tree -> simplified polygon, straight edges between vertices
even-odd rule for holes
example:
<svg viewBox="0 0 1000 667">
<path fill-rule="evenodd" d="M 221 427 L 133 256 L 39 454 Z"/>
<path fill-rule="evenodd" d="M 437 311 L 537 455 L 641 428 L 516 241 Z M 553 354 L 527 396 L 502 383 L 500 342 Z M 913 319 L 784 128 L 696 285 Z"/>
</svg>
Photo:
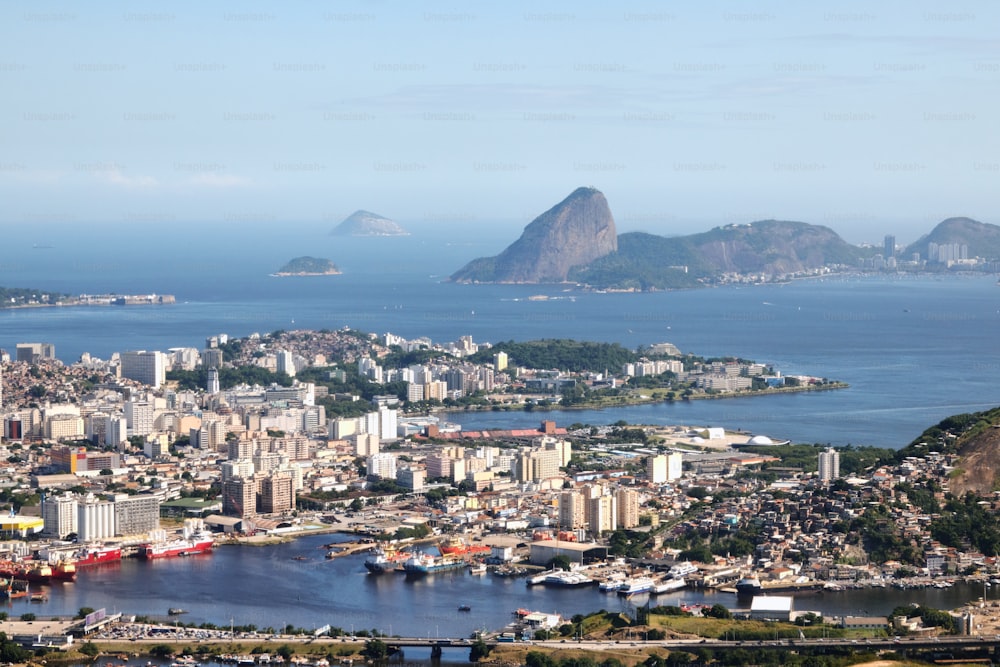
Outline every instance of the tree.
<svg viewBox="0 0 1000 667">
<path fill-rule="evenodd" d="M 491 651 L 491 648 L 480 636 L 470 649 L 469 662 L 477 662 L 484 658 L 488 657 L 488 656 Z"/>
<path fill-rule="evenodd" d="M 101 652 L 98 646 L 92 642 L 88 641 L 80 645 L 77 650 L 81 653 L 90 657 L 95 657 Z"/>
<path fill-rule="evenodd" d="M 78 619 L 84 619 L 86 616 L 95 611 L 93 607 L 84 606 L 79 609 L 75 618 Z"/>
<path fill-rule="evenodd" d="M 167 658 L 173 655 L 173 651 L 172 647 L 166 644 L 157 644 L 150 647 L 149 652 L 151 656 L 162 658 Z"/>
<path fill-rule="evenodd" d="M 389 653 L 387 645 L 379 639 L 375 638 L 366 642 L 362 654 L 370 660 L 376 661 L 383 660 L 387 657 Z"/>
<path fill-rule="evenodd" d="M 549 569 L 559 569 L 568 571 L 571 569 L 572 561 L 567 555 L 559 555 L 552 558 L 547 565 Z"/>
<path fill-rule="evenodd" d="M 720 619 L 731 619 L 732 615 L 729 609 L 722 604 L 716 603 L 711 608 L 702 611 L 703 616 L 707 616 Z"/>
</svg>

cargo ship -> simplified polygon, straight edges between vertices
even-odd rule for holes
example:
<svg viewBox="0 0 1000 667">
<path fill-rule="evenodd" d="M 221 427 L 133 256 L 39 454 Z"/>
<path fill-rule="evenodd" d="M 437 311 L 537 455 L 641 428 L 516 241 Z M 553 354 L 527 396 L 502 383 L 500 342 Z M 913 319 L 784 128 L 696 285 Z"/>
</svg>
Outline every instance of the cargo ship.
<svg viewBox="0 0 1000 667">
<path fill-rule="evenodd" d="M 466 563 L 461 559 L 448 555 L 436 556 L 422 552 L 413 555 L 403 563 L 403 570 L 408 573 L 415 574 L 430 574 L 460 569 L 465 567 Z"/>
<path fill-rule="evenodd" d="M 0 561 L 0 576 L 28 581 L 38 583 L 47 583 L 51 580 L 53 571 L 49 565 L 43 562 L 37 561 Z"/>
<path fill-rule="evenodd" d="M 404 550 L 400 550 L 390 544 L 385 546 L 377 548 L 364 562 L 366 569 L 373 574 L 380 574 L 385 572 L 399 570 L 408 559 L 412 557 L 412 554 Z"/>
<path fill-rule="evenodd" d="M 453 536 L 438 546 L 442 554 L 454 556 L 482 555 L 491 553 L 491 547 L 487 545 L 471 545 L 459 536 Z"/>
<path fill-rule="evenodd" d="M 120 561 L 122 558 L 122 551 L 120 547 L 101 544 L 94 544 L 92 545 L 86 545 L 77 550 L 74 557 L 77 567 L 84 567 Z"/>
<path fill-rule="evenodd" d="M 177 538 L 168 538 L 166 532 L 162 530 L 151 531 L 151 540 L 139 546 L 138 551 L 139 557 L 147 560 L 210 553 L 214 545 L 214 538 L 210 532 L 204 528 L 203 523 L 199 520 L 186 520 L 181 536 Z"/>
</svg>

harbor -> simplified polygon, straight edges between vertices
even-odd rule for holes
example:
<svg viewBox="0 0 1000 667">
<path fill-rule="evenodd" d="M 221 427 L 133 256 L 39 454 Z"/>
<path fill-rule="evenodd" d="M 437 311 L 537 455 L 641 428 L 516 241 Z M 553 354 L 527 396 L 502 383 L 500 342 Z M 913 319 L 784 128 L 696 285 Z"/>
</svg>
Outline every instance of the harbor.
<svg viewBox="0 0 1000 667">
<path fill-rule="evenodd" d="M 5 609 L 12 618 L 31 612 L 40 617 L 73 616 L 83 607 L 146 616 L 171 624 L 255 625 L 259 628 L 294 626 L 311 630 L 327 624 L 347 631 L 374 628 L 390 634 L 425 636 L 446 631 L 466 636 L 477 631 L 502 629 L 511 621 L 512 610 L 527 609 L 569 617 L 604 609 L 632 614 L 642 605 L 684 606 L 721 604 L 733 610 L 748 605 L 732 591 L 687 586 L 657 594 L 646 592 L 624 595 L 601 589 L 600 583 L 575 586 L 527 584 L 528 576 L 506 576 L 494 566 L 485 574 L 473 574 L 468 567 L 421 576 L 371 575 L 363 563 L 372 554 L 362 553 L 327 559 L 328 546 L 355 541 L 352 535 L 313 535 L 265 547 L 219 546 L 209 555 L 148 560 L 129 558 L 79 570 L 74 582 L 54 580 L 44 584 L 28 583 L 29 592 L 45 594 L 45 601 L 32 602 L 29 596 L 5 600 Z M 983 597 L 993 601 L 998 592 L 989 582 L 960 580 L 945 588 L 934 585 L 893 589 L 891 595 L 878 586 L 802 592 L 796 608 L 815 610 L 825 615 L 886 615 L 896 606 L 914 603 L 949 610 Z M 613 566 L 582 572 L 596 581 L 612 581 Z M 168 615 L 171 608 L 185 610 L 183 615 Z M 641 576 L 638 568 L 624 577 Z M 535 576 L 545 569 L 535 568 Z"/>
</svg>

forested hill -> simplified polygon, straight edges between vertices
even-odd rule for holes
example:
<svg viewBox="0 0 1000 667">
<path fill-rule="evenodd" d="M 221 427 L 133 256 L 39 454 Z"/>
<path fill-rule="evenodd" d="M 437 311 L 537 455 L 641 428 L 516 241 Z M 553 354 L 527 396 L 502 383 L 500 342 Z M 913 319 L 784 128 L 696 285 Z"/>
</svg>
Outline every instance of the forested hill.
<svg viewBox="0 0 1000 667">
<path fill-rule="evenodd" d="M 954 415 L 925 430 L 914 442 L 897 453 L 896 458 L 901 461 L 908 456 L 924 456 L 928 451 L 959 455 L 954 467 L 949 477 L 949 490 L 953 495 L 960 496 L 970 492 L 978 495 L 991 492 L 997 488 L 998 476 L 1000 469 L 1000 407 L 986 411 Z"/>
<path fill-rule="evenodd" d="M 622 365 L 638 360 L 639 355 L 617 343 L 603 343 L 562 339 L 544 339 L 524 342 L 507 341 L 495 344 L 492 348 L 481 351 L 469 358 L 476 363 L 484 363 L 490 361 L 497 352 L 503 351 L 509 356 L 509 366 L 519 366 L 537 369 L 556 369 L 573 372 L 589 371 L 602 372 L 608 369 L 619 371 Z"/>
</svg>

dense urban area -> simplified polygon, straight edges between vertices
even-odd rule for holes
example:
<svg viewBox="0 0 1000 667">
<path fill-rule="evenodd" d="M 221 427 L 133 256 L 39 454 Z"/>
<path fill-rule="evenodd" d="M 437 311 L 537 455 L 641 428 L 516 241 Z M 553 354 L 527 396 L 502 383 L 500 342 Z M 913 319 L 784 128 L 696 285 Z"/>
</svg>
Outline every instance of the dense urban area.
<svg viewBox="0 0 1000 667">
<path fill-rule="evenodd" d="M 212 335 L 201 350 L 124 351 L 105 361 L 85 355 L 73 365 L 58 362 L 52 345 L 26 342 L 2 357 L 3 467 L 0 500 L 10 511 L 1 521 L 5 596 L 18 595 L 18 580 L 72 575 L 73 565 L 101 559 L 106 551 L 147 558 L 195 553 L 228 543 L 293 535 L 305 526 L 358 534 L 343 553 L 370 552 L 365 564 L 373 574 L 399 569 L 426 574 L 458 568 L 487 569 L 496 576 L 526 576 L 530 585 L 598 586 L 625 596 L 660 593 L 685 587 L 736 590 L 746 609 L 646 607 L 645 617 L 627 620 L 642 626 L 645 640 L 687 636 L 664 620 L 674 616 L 792 623 L 803 640 L 819 626 L 883 637 L 980 633 L 989 625 L 969 609 L 952 612 L 905 606 L 886 616 L 847 616 L 833 620 L 795 609 L 792 593 L 819 589 L 941 587 L 972 581 L 984 587 L 1000 582 L 997 494 L 954 491 L 959 444 L 995 425 L 997 414 L 963 415 L 946 420 L 900 451 L 790 443 L 712 426 L 556 425 L 573 414 L 544 409 L 652 396 L 672 400 L 832 385 L 824 377 L 784 376 L 776 369 L 741 359 L 700 359 L 663 342 L 635 352 L 615 345 L 564 340 L 476 344 L 469 336 L 447 344 L 343 330 L 276 332 L 239 339 Z M 526 610 L 509 637 L 540 642 L 576 635 L 596 640 L 620 640 L 625 627 L 598 616 L 570 620 Z M 472 432 L 449 423 L 445 410 L 538 410 L 539 428 Z M 425 544 L 438 545 L 437 554 L 419 550 Z"/>
</svg>

